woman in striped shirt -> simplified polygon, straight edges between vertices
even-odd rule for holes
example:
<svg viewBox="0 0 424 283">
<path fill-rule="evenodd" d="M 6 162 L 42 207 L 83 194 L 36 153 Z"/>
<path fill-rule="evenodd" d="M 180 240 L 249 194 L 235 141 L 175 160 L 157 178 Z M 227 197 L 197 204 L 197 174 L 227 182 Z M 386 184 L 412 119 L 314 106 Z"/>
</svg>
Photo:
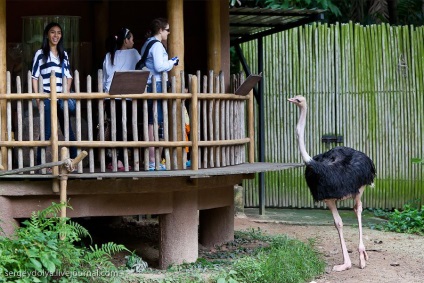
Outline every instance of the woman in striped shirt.
<svg viewBox="0 0 424 283">
<path fill-rule="evenodd" d="M 32 84 L 34 93 L 42 92 L 46 93 L 50 93 L 51 89 L 50 82 L 51 71 L 55 71 L 56 81 L 56 89 L 57 93 L 64 92 L 63 87 L 62 80 L 66 78 L 67 82 L 67 88 L 66 92 L 70 92 L 72 80 L 72 76 L 70 72 L 69 59 L 67 54 L 63 46 L 63 35 L 61 26 L 57 23 L 53 22 L 47 25 L 44 29 L 42 47 L 36 52 L 33 60 L 32 73 Z M 49 140 L 51 136 L 51 112 L 50 99 L 44 99 L 44 114 L 45 118 L 44 122 L 45 128 L 45 140 Z M 64 131 L 64 114 L 62 109 L 59 106 L 57 109 L 59 124 L 63 134 Z M 71 125 L 69 125 L 69 141 L 76 141 Z M 74 159 L 77 155 L 77 149 L 74 147 L 70 147 L 70 157 Z M 41 164 L 41 148 L 38 148 L 37 153 L 37 164 Z M 38 90 L 38 81 L 40 77 L 43 81 L 43 90 Z M 37 99 L 37 105 L 40 107 L 39 99 Z"/>
</svg>

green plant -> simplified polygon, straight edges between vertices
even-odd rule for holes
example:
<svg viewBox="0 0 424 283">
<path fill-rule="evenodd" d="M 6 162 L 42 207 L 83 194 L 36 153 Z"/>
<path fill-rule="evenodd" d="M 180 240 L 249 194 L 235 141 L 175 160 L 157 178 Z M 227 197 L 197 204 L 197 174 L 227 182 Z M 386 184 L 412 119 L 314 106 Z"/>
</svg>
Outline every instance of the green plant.
<svg viewBox="0 0 424 283">
<path fill-rule="evenodd" d="M 113 275 L 118 275 L 118 270 L 110 260 L 112 254 L 124 250 L 128 251 L 124 246 L 112 243 L 86 248 L 79 246 L 82 237 L 91 237 L 87 230 L 77 223 L 71 221 L 67 218 L 57 217 L 63 205 L 69 207 L 65 204 L 52 203 L 52 205 L 41 211 L 33 212 L 31 218 L 23 222 L 22 227 L 18 228 L 12 237 L 0 236 L 0 282 L 15 282 L 19 283 L 34 282 L 113 282 Z"/>
<path fill-rule="evenodd" d="M 148 266 L 147 262 L 143 261 L 142 258 L 135 254 L 135 252 L 134 252 L 124 258 L 127 260 L 126 264 L 127 268 L 128 268 L 136 273 L 140 273 L 146 270 Z"/>
<path fill-rule="evenodd" d="M 394 232 L 424 235 L 424 204 L 420 207 L 418 206 L 419 200 L 416 200 L 404 205 L 402 210 L 395 209 L 394 211 L 388 212 L 378 211 L 376 215 L 380 217 L 384 217 L 388 220 L 385 224 L 377 226 L 374 228 L 381 230 Z"/>
<path fill-rule="evenodd" d="M 306 8 L 318 8 L 328 10 L 333 14 L 337 16 L 341 15 L 339 8 L 332 2 L 336 1 L 324 0 L 264 0 L 259 2 L 264 2 L 266 7 L 276 9 L 282 9 L 299 8 L 297 9 Z"/>
<path fill-rule="evenodd" d="M 255 282 L 262 283 L 269 282 L 304 282 L 311 279 L 324 271 L 325 263 L 313 248 L 313 240 L 307 244 L 284 236 L 268 237 L 261 234 L 247 234 L 248 237 L 257 237 L 257 239 L 267 239 L 269 246 L 260 248 L 253 256 L 243 258 L 236 260 L 230 270 L 226 273 L 221 274 L 217 279 L 218 283 Z"/>
<path fill-rule="evenodd" d="M 220 255 L 218 256 L 203 252 L 201 257 L 194 263 L 171 266 L 165 273 L 155 274 L 155 276 L 137 277 L 139 283 L 210 283 L 214 282 L 221 283 L 278 282 L 304 282 L 315 277 L 324 271 L 325 263 L 313 248 L 313 242 L 305 243 L 282 236 L 272 236 L 265 234 L 259 229 L 251 229 L 246 231 L 235 231 L 235 240 L 220 246 L 215 246 L 212 253 Z M 152 273 L 151 269 L 145 272 Z"/>
<path fill-rule="evenodd" d="M 424 159 L 418 158 L 412 158 L 412 163 L 420 164 L 424 166 Z"/>
</svg>

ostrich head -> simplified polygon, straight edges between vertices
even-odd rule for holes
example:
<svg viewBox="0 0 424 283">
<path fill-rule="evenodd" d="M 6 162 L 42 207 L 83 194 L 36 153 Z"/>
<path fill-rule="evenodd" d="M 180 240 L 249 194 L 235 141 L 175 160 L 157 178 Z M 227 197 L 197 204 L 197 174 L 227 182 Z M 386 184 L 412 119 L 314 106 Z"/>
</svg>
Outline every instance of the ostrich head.
<svg viewBox="0 0 424 283">
<path fill-rule="evenodd" d="M 299 95 L 296 96 L 292 98 L 288 98 L 288 101 L 298 106 L 300 110 L 300 115 L 296 130 L 298 139 L 299 147 L 300 153 L 301 151 L 302 158 L 306 164 L 310 162 L 312 159 L 307 152 L 305 147 L 304 136 L 305 125 L 306 119 L 307 105 L 306 100 L 303 96 Z"/>
<path fill-rule="evenodd" d="M 288 101 L 295 104 L 296 105 L 300 108 L 304 108 L 306 105 L 306 101 L 305 97 L 301 96 L 302 95 L 298 95 L 292 98 L 288 98 Z"/>
</svg>

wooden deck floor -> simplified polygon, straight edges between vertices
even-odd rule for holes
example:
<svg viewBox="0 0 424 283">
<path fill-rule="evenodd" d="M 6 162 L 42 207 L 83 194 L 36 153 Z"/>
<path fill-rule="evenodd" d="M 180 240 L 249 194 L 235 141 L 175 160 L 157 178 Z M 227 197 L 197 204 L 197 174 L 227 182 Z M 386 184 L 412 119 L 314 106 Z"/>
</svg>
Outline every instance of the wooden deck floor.
<svg viewBox="0 0 424 283">
<path fill-rule="evenodd" d="M 272 171 L 279 171 L 302 166 L 304 164 L 292 163 L 278 163 L 259 162 L 255 163 L 246 163 L 238 165 L 216 168 L 200 169 L 196 171 L 188 169 L 184 170 L 151 171 L 108 172 L 100 173 L 102 172 L 89 173 L 88 171 L 83 173 L 70 173 L 68 176 L 69 179 L 99 179 L 132 178 L 168 178 L 177 177 L 204 178 L 211 176 L 240 175 L 252 174 L 256 173 Z M 50 174 L 15 174 L 11 175 L 0 176 L 0 180 L 3 179 L 47 179 L 58 178 Z"/>
</svg>

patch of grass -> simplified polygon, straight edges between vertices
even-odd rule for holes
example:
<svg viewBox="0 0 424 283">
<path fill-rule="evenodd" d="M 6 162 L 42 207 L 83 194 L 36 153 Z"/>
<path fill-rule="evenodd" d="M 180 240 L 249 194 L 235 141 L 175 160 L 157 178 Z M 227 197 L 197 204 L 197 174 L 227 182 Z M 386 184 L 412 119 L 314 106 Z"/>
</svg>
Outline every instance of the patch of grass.
<svg viewBox="0 0 424 283">
<path fill-rule="evenodd" d="M 251 283 L 271 282 L 275 283 L 282 282 L 305 282 L 324 272 L 325 265 L 324 261 L 313 247 L 313 242 L 306 243 L 283 236 L 273 236 L 267 235 L 258 230 L 251 230 L 245 231 L 236 231 L 234 241 L 220 247 L 216 247 L 215 253 L 204 253 L 194 264 L 184 264 L 170 267 L 167 271 L 161 273 L 162 278 L 138 278 L 138 283 L 184 283 L 188 282 L 195 283 L 215 282 L 220 283 Z"/>
<path fill-rule="evenodd" d="M 285 282 L 289 283 L 300 282 L 304 282 L 311 279 L 324 272 L 325 263 L 317 252 L 314 250 L 312 241 L 306 244 L 297 240 L 291 239 L 285 236 L 269 237 L 269 246 L 261 248 L 252 256 L 242 258 L 236 261 L 230 271 L 222 277 L 220 277 L 218 283 L 231 282 L 253 282 L 257 283 L 276 282 Z"/>
</svg>

